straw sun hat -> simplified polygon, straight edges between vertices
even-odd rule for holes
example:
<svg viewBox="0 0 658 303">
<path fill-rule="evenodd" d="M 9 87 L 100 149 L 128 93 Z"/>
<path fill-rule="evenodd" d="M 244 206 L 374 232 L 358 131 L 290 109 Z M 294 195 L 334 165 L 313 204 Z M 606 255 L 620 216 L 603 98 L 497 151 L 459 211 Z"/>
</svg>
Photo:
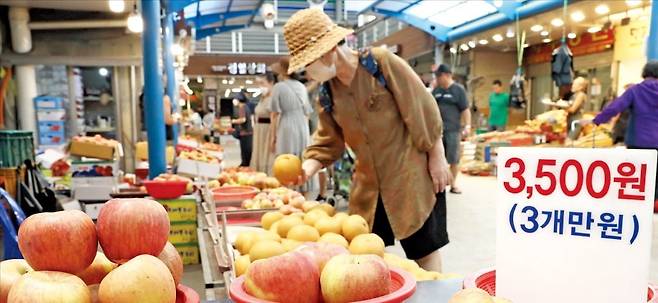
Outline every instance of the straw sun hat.
<svg viewBox="0 0 658 303">
<path fill-rule="evenodd" d="M 354 31 L 336 25 L 321 9 L 313 8 L 298 11 L 288 20 L 284 26 L 284 36 L 290 52 L 290 64 L 288 69 L 288 73 L 294 72 L 304 67 L 318 59 L 329 51 L 348 35 Z"/>
</svg>

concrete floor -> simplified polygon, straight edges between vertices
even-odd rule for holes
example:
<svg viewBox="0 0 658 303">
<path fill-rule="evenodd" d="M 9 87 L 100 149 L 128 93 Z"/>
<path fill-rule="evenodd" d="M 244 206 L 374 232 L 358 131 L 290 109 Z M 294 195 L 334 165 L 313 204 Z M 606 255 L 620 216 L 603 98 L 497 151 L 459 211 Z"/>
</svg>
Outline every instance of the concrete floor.
<svg viewBox="0 0 658 303">
<path fill-rule="evenodd" d="M 496 181 L 494 177 L 480 177 L 460 176 L 458 181 L 464 193 L 460 195 L 448 194 L 448 227 L 451 243 L 442 249 L 444 272 L 467 275 L 487 267 L 495 266 L 495 202 L 492 198 L 492 193 L 496 192 Z M 193 266 L 186 266 L 183 283 L 196 289 L 199 294 L 205 293 L 201 268 L 198 264 Z M 654 215 L 653 234 L 653 242 L 650 275 L 650 281 L 658 283 L 658 215 Z M 225 162 L 227 168 L 239 164 L 239 148 L 236 144 L 237 141 L 228 141 L 223 138 L 222 144 L 225 148 Z M 403 255 L 401 248 L 397 246 L 388 250 Z"/>
</svg>

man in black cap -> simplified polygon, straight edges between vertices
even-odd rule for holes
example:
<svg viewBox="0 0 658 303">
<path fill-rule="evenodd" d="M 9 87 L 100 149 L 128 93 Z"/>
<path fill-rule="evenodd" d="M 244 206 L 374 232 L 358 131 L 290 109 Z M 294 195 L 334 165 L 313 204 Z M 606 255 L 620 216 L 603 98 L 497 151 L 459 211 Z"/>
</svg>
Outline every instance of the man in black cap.
<svg viewBox="0 0 658 303">
<path fill-rule="evenodd" d="M 450 170 L 452 174 L 452 178 L 450 184 L 450 192 L 456 194 L 460 194 L 461 192 L 456 185 L 456 179 L 459 171 L 459 167 L 461 132 L 465 134 L 470 133 L 471 124 L 471 116 L 465 90 L 463 86 L 453 81 L 451 68 L 448 65 L 442 64 L 435 70 L 435 77 L 436 85 L 433 94 L 439 107 L 443 121 L 443 142 L 447 160 L 450 165 Z M 462 122 L 464 124 L 462 131 Z"/>
</svg>

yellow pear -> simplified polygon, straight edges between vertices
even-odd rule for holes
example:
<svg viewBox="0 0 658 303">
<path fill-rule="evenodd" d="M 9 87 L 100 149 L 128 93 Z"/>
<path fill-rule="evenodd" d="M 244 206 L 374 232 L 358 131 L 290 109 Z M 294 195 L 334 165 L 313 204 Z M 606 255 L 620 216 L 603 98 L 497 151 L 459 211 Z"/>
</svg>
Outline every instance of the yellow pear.
<svg viewBox="0 0 658 303">
<path fill-rule="evenodd" d="M 342 224 L 342 233 L 345 238 L 350 241 L 360 234 L 364 234 L 369 233 L 370 229 L 369 230 L 368 224 L 364 218 L 358 215 L 351 215 L 344 220 Z"/>
<path fill-rule="evenodd" d="M 262 259 L 265 259 L 276 256 L 286 253 L 285 249 L 281 243 L 271 240 L 263 240 L 265 241 L 260 241 L 254 244 L 251 248 L 249 252 L 250 260 L 254 261 Z"/>
<path fill-rule="evenodd" d="M 248 255 L 241 255 L 236 258 L 234 266 L 235 273 L 236 277 L 238 277 L 245 273 L 251 263 L 250 256 Z"/>
<path fill-rule="evenodd" d="M 271 212 L 269 212 L 263 215 L 261 219 L 261 224 L 264 229 L 269 229 L 272 225 L 273 224 L 283 218 L 284 216 L 281 212 L 275 211 Z"/>
<path fill-rule="evenodd" d="M 251 247 L 257 240 L 258 238 L 258 233 L 256 232 L 243 232 L 239 233 L 236 239 L 235 244 L 236 249 L 242 254 L 248 254 Z"/>
<path fill-rule="evenodd" d="M 316 222 L 320 219 L 329 216 L 322 210 L 312 210 L 304 215 L 304 223 L 311 226 L 314 226 Z"/>
<path fill-rule="evenodd" d="M 315 222 L 314 227 L 319 231 L 320 235 L 323 235 L 327 233 L 334 233 L 339 234 L 342 232 L 342 228 L 341 223 L 337 220 L 331 217 L 323 217 L 325 218 L 321 218 Z"/>
<path fill-rule="evenodd" d="M 278 224 L 277 232 L 282 238 L 286 237 L 290 229 L 297 225 L 301 225 L 304 224 L 304 223 L 301 218 L 292 215 L 283 218 L 279 221 L 277 222 Z"/>
<path fill-rule="evenodd" d="M 282 244 L 286 252 L 292 251 L 293 250 L 300 246 L 302 243 L 298 241 L 289 239 L 282 239 Z"/>
<path fill-rule="evenodd" d="M 335 213 L 336 212 L 334 207 L 327 203 L 320 203 L 320 204 L 312 208 L 311 211 L 316 209 L 320 209 L 327 213 L 329 216 L 333 216 Z"/>
<path fill-rule="evenodd" d="M 361 234 L 353 238 L 349 246 L 349 250 L 351 254 L 373 254 L 382 257 L 384 256 L 384 252 L 385 244 L 383 240 L 377 235 L 372 233 L 366 234 Z"/>
<path fill-rule="evenodd" d="M 297 225 L 291 228 L 286 237 L 288 239 L 294 240 L 302 242 L 316 242 L 320 236 L 318 231 L 313 227 L 306 225 Z"/>
<path fill-rule="evenodd" d="M 347 241 L 342 235 L 336 233 L 330 232 L 328 232 L 324 234 L 318 239 L 318 242 L 329 243 L 339 245 L 344 247 L 347 248 L 349 247 L 349 243 Z"/>
</svg>

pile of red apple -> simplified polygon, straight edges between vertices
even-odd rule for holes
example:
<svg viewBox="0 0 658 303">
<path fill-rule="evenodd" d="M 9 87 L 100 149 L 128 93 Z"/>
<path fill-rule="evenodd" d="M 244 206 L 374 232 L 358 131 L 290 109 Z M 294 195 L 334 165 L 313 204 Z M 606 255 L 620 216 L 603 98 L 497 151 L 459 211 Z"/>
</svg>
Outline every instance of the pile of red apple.
<svg viewBox="0 0 658 303">
<path fill-rule="evenodd" d="M 390 291 L 391 281 L 389 268 L 382 258 L 376 255 L 352 255 L 342 246 L 329 243 L 306 243 L 295 250 L 281 255 L 256 261 L 249 266 L 246 273 L 243 288 L 248 294 L 257 298 L 274 302 L 308 302 L 345 303 L 371 299 L 387 295 Z"/>
<path fill-rule="evenodd" d="M 72 141 L 76 142 L 89 143 L 106 146 L 113 147 L 115 147 L 118 143 L 118 141 L 111 139 L 107 139 L 99 135 L 96 135 L 92 137 L 88 136 L 76 136 L 72 137 Z"/>
<path fill-rule="evenodd" d="M 76 303 L 176 303 L 176 286 L 180 281 L 183 270 L 182 259 L 172 244 L 167 241 L 170 226 L 168 216 L 163 206 L 154 201 L 146 199 L 114 199 L 107 202 L 100 212 L 96 226 L 86 213 L 75 210 L 36 214 L 29 217 L 21 224 L 18 234 L 19 248 L 25 259 L 7 260 L 0 263 L 0 303 L 38 302 L 43 303 L 59 302 Z M 97 251 L 99 244 L 103 252 Z"/>
</svg>

